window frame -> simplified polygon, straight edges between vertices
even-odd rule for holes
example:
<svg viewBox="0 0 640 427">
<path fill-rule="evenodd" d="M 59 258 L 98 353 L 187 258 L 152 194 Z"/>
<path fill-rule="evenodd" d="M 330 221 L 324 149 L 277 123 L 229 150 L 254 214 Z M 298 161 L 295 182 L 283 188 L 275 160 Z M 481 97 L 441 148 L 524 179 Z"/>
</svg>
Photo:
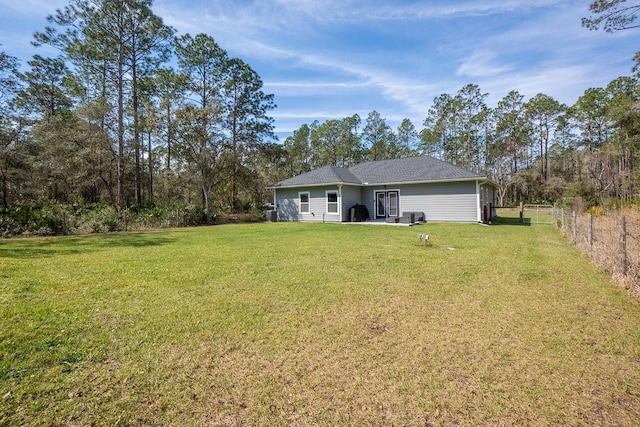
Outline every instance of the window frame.
<svg viewBox="0 0 640 427">
<path fill-rule="evenodd" d="M 325 191 L 326 203 L 326 211 L 327 215 L 339 215 L 340 213 L 340 192 L 337 190 L 327 190 Z M 329 194 L 335 194 L 336 200 L 335 202 L 330 202 L 329 199 Z M 330 212 L 330 207 L 331 205 L 335 205 L 335 212 Z"/>
<path fill-rule="evenodd" d="M 300 214 L 310 214 L 310 208 L 311 202 L 310 191 L 301 191 L 303 192 L 298 192 L 298 205 Z M 302 196 L 306 194 L 307 202 L 302 202 Z M 302 209 L 305 205 L 306 207 L 306 211 Z"/>
</svg>

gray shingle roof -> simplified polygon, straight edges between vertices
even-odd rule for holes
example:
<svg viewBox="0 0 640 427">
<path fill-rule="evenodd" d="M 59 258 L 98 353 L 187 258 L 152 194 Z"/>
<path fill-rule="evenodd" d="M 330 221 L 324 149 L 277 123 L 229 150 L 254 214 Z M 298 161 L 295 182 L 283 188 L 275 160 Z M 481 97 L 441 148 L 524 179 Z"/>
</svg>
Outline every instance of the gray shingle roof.
<svg viewBox="0 0 640 427">
<path fill-rule="evenodd" d="M 446 162 L 427 156 L 411 157 L 368 162 L 360 164 L 350 168 L 351 172 L 362 180 L 363 183 L 376 184 L 413 182 L 420 182 L 444 180 L 450 180 L 481 179 L 485 177 Z"/>
<path fill-rule="evenodd" d="M 334 184 L 342 183 L 345 184 L 361 184 L 361 180 L 357 177 L 348 169 L 335 166 L 325 166 L 318 169 L 290 178 L 279 182 L 274 185 L 274 187 L 285 187 L 311 185 Z"/>
<path fill-rule="evenodd" d="M 480 175 L 443 161 L 427 156 L 413 157 L 366 162 L 347 169 L 334 166 L 326 166 L 276 183 L 273 187 L 288 187 L 335 184 L 351 184 L 355 185 L 422 182 L 446 180 L 456 180 L 485 179 Z"/>
</svg>

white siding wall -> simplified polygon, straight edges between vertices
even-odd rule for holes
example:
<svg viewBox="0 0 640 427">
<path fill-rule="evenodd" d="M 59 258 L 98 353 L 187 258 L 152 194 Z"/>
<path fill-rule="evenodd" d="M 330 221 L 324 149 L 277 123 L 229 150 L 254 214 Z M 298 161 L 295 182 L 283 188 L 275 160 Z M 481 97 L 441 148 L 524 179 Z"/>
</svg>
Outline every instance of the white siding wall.
<svg viewBox="0 0 640 427">
<path fill-rule="evenodd" d="M 350 208 L 356 204 L 363 204 L 361 200 L 361 194 L 360 187 L 352 186 L 342 186 L 342 202 L 343 222 L 348 222 L 351 220 L 350 213 Z M 369 210 L 370 215 L 373 214 Z"/>
<path fill-rule="evenodd" d="M 295 188 L 293 189 L 276 189 L 276 195 L 275 199 L 276 203 L 277 220 L 280 221 L 340 222 L 340 214 L 326 214 L 327 205 L 326 190 L 338 191 L 338 186 L 325 186 L 323 187 Z M 310 192 L 310 212 L 302 215 L 299 211 L 299 193 L 306 191 Z M 342 199 L 339 197 L 338 201 L 339 207 Z"/>
<path fill-rule="evenodd" d="M 399 190 L 399 213 L 408 212 L 424 212 L 428 221 L 465 222 L 478 222 L 478 197 L 476 193 L 476 181 L 466 182 L 426 184 L 396 185 L 388 186 L 388 190 Z M 324 217 L 324 222 L 335 222 L 340 221 L 340 215 L 332 215 L 326 214 L 326 190 L 337 190 L 337 186 L 318 187 L 289 189 L 277 189 L 275 198 L 278 221 L 313 221 L 322 222 Z M 357 203 L 365 205 L 369 212 L 371 219 L 375 219 L 375 203 L 374 194 L 376 190 L 380 191 L 385 190 L 383 186 L 366 186 L 362 187 L 348 186 L 342 186 L 339 204 L 342 210 L 342 221 L 350 221 L 349 208 Z M 310 214 L 300 214 L 298 195 L 300 191 L 310 191 Z M 488 200 L 482 201 L 492 203 L 495 196 L 491 187 L 488 192 Z"/>
<path fill-rule="evenodd" d="M 361 190 L 361 199 L 360 203 L 366 206 L 368 210 L 371 221 L 376 219 L 375 205 L 374 192 L 376 190 L 383 190 L 383 187 L 379 186 L 371 186 L 367 187 L 361 187 L 360 192 Z"/>
<path fill-rule="evenodd" d="M 478 208 L 476 192 L 476 181 L 470 182 L 446 183 L 425 184 L 395 185 L 388 186 L 387 190 L 399 190 L 399 205 L 400 215 L 404 212 L 424 212 L 428 221 L 467 222 L 476 222 L 478 218 Z M 366 205 L 372 217 L 376 214 L 374 208 L 375 203 L 374 196 L 375 191 L 383 191 L 384 187 L 379 186 L 361 187 L 362 197 L 362 204 Z"/>
<path fill-rule="evenodd" d="M 275 192 L 275 204 L 277 215 L 277 221 L 296 221 L 300 220 L 298 200 L 298 189 L 277 189 Z"/>
<path fill-rule="evenodd" d="M 401 212 L 410 211 L 424 212 L 426 221 L 476 222 L 478 218 L 478 209 L 476 191 L 476 182 L 462 182 L 460 183 L 442 183 L 427 185 L 409 185 L 401 187 L 400 202 Z"/>
</svg>

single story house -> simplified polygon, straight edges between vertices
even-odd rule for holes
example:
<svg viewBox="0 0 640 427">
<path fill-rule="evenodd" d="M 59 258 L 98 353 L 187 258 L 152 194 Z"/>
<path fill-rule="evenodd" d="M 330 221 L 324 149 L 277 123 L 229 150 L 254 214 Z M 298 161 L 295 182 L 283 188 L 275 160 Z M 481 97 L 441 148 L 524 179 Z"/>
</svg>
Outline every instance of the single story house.
<svg viewBox="0 0 640 427">
<path fill-rule="evenodd" d="M 326 166 L 279 182 L 270 187 L 274 192 L 275 220 L 280 221 L 348 222 L 356 220 L 399 222 L 413 212 L 412 220 L 456 222 L 486 222 L 490 220 L 495 202 L 496 185 L 483 176 L 429 156 L 420 156 L 367 162 L 348 168 Z M 365 212 L 365 217 L 361 218 L 361 212 Z"/>
</svg>

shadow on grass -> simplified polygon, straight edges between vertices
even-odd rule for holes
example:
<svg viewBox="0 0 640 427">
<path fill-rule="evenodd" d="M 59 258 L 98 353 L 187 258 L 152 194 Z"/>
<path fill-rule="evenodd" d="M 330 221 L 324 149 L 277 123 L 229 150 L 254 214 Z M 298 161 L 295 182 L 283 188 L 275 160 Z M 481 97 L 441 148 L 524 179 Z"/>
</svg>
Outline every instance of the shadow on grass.
<svg viewBox="0 0 640 427">
<path fill-rule="evenodd" d="M 531 226 L 531 218 L 523 218 L 522 220 L 518 217 L 493 217 L 492 220 L 492 225 L 501 225 L 524 226 Z"/>
<path fill-rule="evenodd" d="M 70 255 L 94 252 L 109 248 L 139 248 L 160 246 L 173 243 L 176 239 L 163 236 L 144 233 L 136 233 L 128 234 L 118 233 L 118 234 L 50 238 L 36 238 L 18 241 L 0 241 L 0 257 L 25 259 L 30 258 L 46 257 Z"/>
</svg>

